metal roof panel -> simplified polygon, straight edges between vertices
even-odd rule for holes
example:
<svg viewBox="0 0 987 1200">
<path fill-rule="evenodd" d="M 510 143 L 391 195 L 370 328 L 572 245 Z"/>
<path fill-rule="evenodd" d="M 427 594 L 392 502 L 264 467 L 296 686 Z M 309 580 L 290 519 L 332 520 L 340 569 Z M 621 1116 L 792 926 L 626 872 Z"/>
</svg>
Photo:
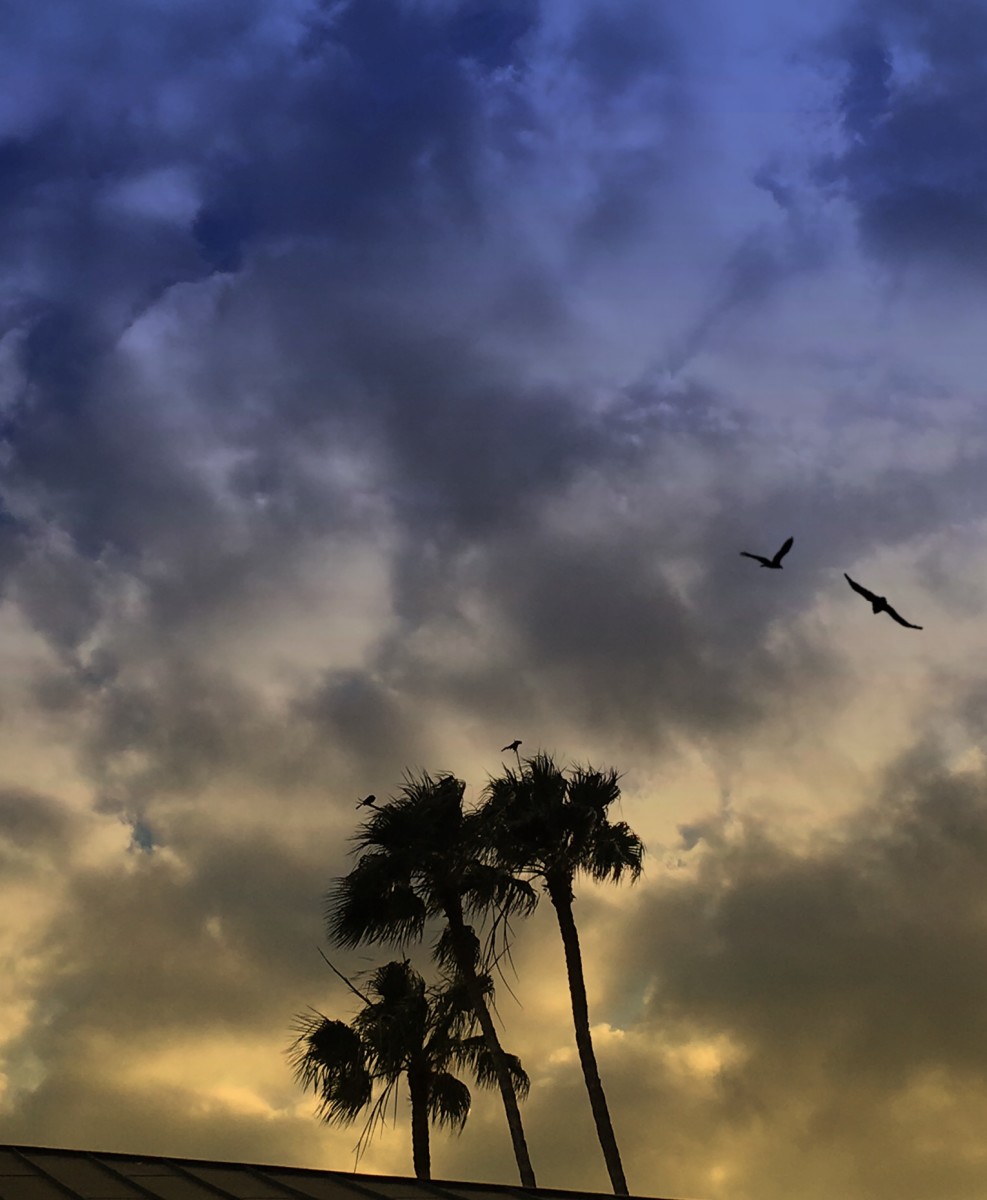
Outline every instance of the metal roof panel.
<svg viewBox="0 0 987 1200">
<path fill-rule="evenodd" d="M 140 1200 L 141 1193 L 111 1171 L 84 1156 L 72 1156 L 51 1152 L 40 1152 L 24 1151 L 25 1158 L 47 1175 L 51 1176 L 75 1195 L 85 1200 Z"/>
<path fill-rule="evenodd" d="M 524 1189 L 518 1185 L 436 1180 L 428 1183 L 404 1177 L 196 1159 L 139 1156 L 116 1152 L 100 1152 L 6 1145 L 0 1147 L 0 1200 L 444 1200 L 606 1200 L 605 1195 L 562 1189 Z"/>
<path fill-rule="evenodd" d="M 186 1170 L 206 1183 L 239 1200 L 288 1200 L 290 1193 L 269 1178 L 254 1170 L 247 1169 L 243 1166 L 233 1166 L 223 1167 L 207 1165 L 187 1165 Z"/>
<path fill-rule="evenodd" d="M 66 1194 L 56 1184 L 40 1175 L 12 1175 L 0 1177 L 0 1200 L 66 1200 Z"/>
</svg>

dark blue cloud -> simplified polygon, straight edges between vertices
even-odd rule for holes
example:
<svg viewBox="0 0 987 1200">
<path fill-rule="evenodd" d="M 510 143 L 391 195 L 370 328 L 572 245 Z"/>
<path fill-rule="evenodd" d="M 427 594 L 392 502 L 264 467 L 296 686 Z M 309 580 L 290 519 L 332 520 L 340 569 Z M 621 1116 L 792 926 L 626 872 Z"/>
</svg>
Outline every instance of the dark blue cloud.
<svg viewBox="0 0 987 1200">
<path fill-rule="evenodd" d="M 80 529 L 87 507 L 78 494 L 88 488 L 124 495 L 133 484 L 145 490 L 87 410 L 95 381 L 123 326 L 171 284 L 240 269 L 249 254 L 274 241 L 295 238 L 343 239 L 351 253 L 427 237 L 462 222 L 481 222 L 485 195 L 476 167 L 483 150 L 481 99 L 474 75 L 506 63 L 538 15 L 535 4 L 464 5 L 443 13 L 390 0 L 361 0 L 360 4 L 324 6 L 297 45 L 268 43 L 257 31 L 257 8 L 219 9 L 211 20 L 182 10 L 146 23 L 134 11 L 121 19 L 97 8 L 93 13 L 90 44 L 80 42 L 79 59 L 98 53 L 105 60 L 97 102 L 82 93 L 77 104 L 0 145 L 0 249 L 29 265 L 30 291 L 14 318 L 27 330 L 19 363 L 31 388 L 32 403 L 9 419 L 4 434 L 20 472 L 73 497 L 76 530 L 87 544 L 100 536 Z M 198 210 L 164 219 L 129 206 L 127 188 L 163 169 L 183 170 L 198 193 Z M 135 77 L 144 71 L 148 89 L 168 89 L 183 116 L 177 122 L 147 94 L 135 94 Z"/>
<path fill-rule="evenodd" d="M 371 446 L 367 477 L 398 536 L 390 559 L 391 607 L 401 634 L 426 625 L 450 601 L 446 574 L 460 554 L 527 531 L 542 503 L 588 471 L 616 478 L 640 472 L 657 444 L 694 432 L 720 447 L 717 406 L 693 390 L 682 403 L 629 390 L 604 412 L 578 388 L 530 381 L 523 356 L 486 349 L 476 330 L 506 331 L 506 342 L 534 346 L 543 330 L 564 358 L 573 333 L 564 273 L 540 267 L 541 247 L 522 226 L 529 212 L 536 230 L 556 201 L 540 153 L 581 178 L 564 216 L 574 234 L 562 252 L 581 260 L 639 238 L 662 187 L 674 181 L 675 140 L 664 136 L 685 107 L 681 89 L 635 85 L 675 79 L 678 55 L 659 12 L 645 2 L 587 6 L 566 44 L 538 43 L 540 8 L 531 4 L 426 6 L 386 0 L 321 7 L 297 41 L 260 46 L 245 23 L 224 33 L 246 65 L 232 74 L 215 57 L 219 34 L 204 38 L 202 54 L 219 74 L 214 84 L 179 77 L 178 93 L 198 101 L 184 131 L 152 129 L 139 153 L 122 111 L 99 126 L 90 113 L 82 124 L 102 167 L 87 193 L 83 160 L 44 159 L 48 171 L 68 170 L 86 216 L 90 259 L 80 258 L 25 340 L 21 361 L 33 398 L 14 439 L 15 477 L 26 488 L 39 485 L 77 551 L 126 571 L 142 585 L 143 627 L 160 637 L 232 606 L 261 578 L 275 578 L 309 537 L 351 528 L 358 507 L 337 484 L 299 470 L 301 454 Z M 618 725 L 632 709 L 647 725 L 653 670 L 642 661 L 638 632 L 661 609 L 668 631 L 646 645 L 687 686 L 698 627 L 681 601 L 665 590 L 657 600 L 649 561 L 613 550 L 588 563 L 578 543 L 549 559 L 537 539 L 517 556 L 524 580 L 509 580 L 504 610 L 532 659 L 570 687 L 587 661 L 608 680 L 610 717 Z M 208 316 L 214 348 L 202 354 L 203 375 L 176 374 L 175 388 L 196 424 L 188 456 L 160 397 L 132 405 L 115 352 L 116 327 L 88 312 L 87 284 L 131 314 L 158 279 L 161 261 L 183 280 L 254 267 L 230 287 L 231 306 Z M 107 187 L 173 164 L 198 188 L 199 210 L 161 224 L 100 202 Z M 794 233 L 791 244 L 754 239 L 728 265 L 724 296 L 713 317 L 771 289 L 805 250 Z M 99 593 L 91 579 L 78 581 L 77 612 L 52 596 L 75 578 L 55 571 L 21 593 L 48 635 L 62 647 L 90 636 Z M 389 688 L 360 675 L 325 686 L 319 715 L 337 738 L 349 739 L 351 723 L 378 730 L 388 719 Z M 737 719 L 742 689 L 723 663 L 713 693 L 697 683 L 684 709 L 714 725 Z M 475 318 L 453 325 L 416 291 L 430 288 L 448 245 L 462 272 L 442 276 Z M 278 345 L 278 378 L 254 382 L 245 368 L 254 335 Z M 612 138 L 616 97 L 654 137 Z M 491 243 L 508 260 L 492 288 L 483 276 Z M 107 725 L 120 717 L 126 745 L 141 745 L 143 735 L 106 702 Z M 565 125 L 567 104 L 587 125 L 585 143 Z M 516 186 L 520 229 L 499 210 Z M 235 464 L 210 479 L 202 464 L 210 455 Z M 506 175 L 499 195 L 489 195 L 491 159 Z M 564 95 L 546 101 L 541 91 L 552 77 Z M 127 695 L 120 711 L 131 719 L 142 706 Z M 385 682 L 401 691 L 401 661 Z M 607 599 L 621 577 L 625 594 L 618 603 Z M 174 252 L 155 257 L 166 235 Z"/>
<path fill-rule="evenodd" d="M 20 346 L 20 367 L 36 388 L 44 392 L 63 418 L 68 419 L 84 404 L 90 368 L 101 348 L 94 331 L 81 312 L 67 305 L 51 307 L 36 319 L 26 333 Z M 38 413 L 29 409 L 25 415 L 27 423 L 37 424 Z"/>
<path fill-rule="evenodd" d="M 851 46 L 847 55 L 849 78 L 841 94 L 840 103 L 844 127 L 852 134 L 862 139 L 872 135 L 876 124 L 888 111 L 891 94 L 889 84 L 893 68 L 887 48 L 875 37 L 864 34 L 859 41 Z"/>
<path fill-rule="evenodd" d="M 244 198 L 229 196 L 225 203 L 220 200 L 200 211 L 192 227 L 192 233 L 200 253 L 212 269 L 223 272 L 236 272 L 243 264 L 243 248 L 256 228 L 256 221 L 252 215 L 250 203 Z"/>
<path fill-rule="evenodd" d="M 8 137 L 0 145 L 0 206 L 6 209 L 21 201 L 31 188 L 44 178 L 50 165 L 39 139 L 33 138 Z"/>
<path fill-rule="evenodd" d="M 676 64 L 677 56 L 674 42 L 660 8 L 643 0 L 632 0 L 628 3 L 613 5 L 602 3 L 593 4 L 578 24 L 570 50 L 573 58 L 600 95 L 611 95 L 622 91 L 642 77 L 668 71 Z"/>
<path fill-rule="evenodd" d="M 471 0 L 454 9 L 450 17 L 448 28 L 450 43 L 457 54 L 465 58 L 472 59 L 488 69 L 504 67 L 518 56 L 518 43 L 538 22 L 540 5 L 534 0 L 500 0 L 496 4 L 486 0 Z"/>
<path fill-rule="evenodd" d="M 982 55 L 987 49 L 987 12 L 980 3 L 919 10 L 909 2 L 867 6 L 874 18 L 848 27 L 839 42 L 839 55 L 849 75 L 838 99 L 838 111 L 849 141 L 844 151 L 820 161 L 815 176 L 824 186 L 840 188 L 854 207 L 864 248 L 889 263 L 936 262 L 964 270 L 987 270 L 987 161 L 983 153 L 983 130 L 987 124 L 987 93 L 983 90 Z M 896 55 L 904 52 L 924 67 L 908 76 L 895 67 Z"/>
<path fill-rule="evenodd" d="M 140 816 L 135 816 L 128 822 L 132 828 L 130 847 L 131 852 L 144 853 L 150 854 L 157 847 L 153 828 Z"/>
<path fill-rule="evenodd" d="M 423 222 L 468 219 L 480 206 L 474 167 L 481 140 L 477 126 L 480 101 L 462 58 L 482 48 L 512 45 L 523 28 L 516 13 L 513 24 L 488 18 L 474 34 L 486 29 L 493 42 L 468 38 L 468 14 L 456 13 L 450 18 L 392 0 L 363 0 L 314 20 L 294 62 L 286 61 L 265 87 L 244 95 L 235 120 L 239 153 L 225 164 L 212 164 L 209 195 L 194 232 L 209 261 L 236 264 L 245 242 L 289 235 L 342 235 L 349 239 L 412 234 Z"/>
</svg>

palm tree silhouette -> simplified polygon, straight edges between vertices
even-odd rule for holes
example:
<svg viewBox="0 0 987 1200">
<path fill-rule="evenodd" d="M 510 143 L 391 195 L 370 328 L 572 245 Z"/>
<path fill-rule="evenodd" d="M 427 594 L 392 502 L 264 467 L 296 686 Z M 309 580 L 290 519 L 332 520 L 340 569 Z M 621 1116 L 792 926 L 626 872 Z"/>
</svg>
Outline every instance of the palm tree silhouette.
<svg viewBox="0 0 987 1200">
<path fill-rule="evenodd" d="M 492 861 L 505 870 L 540 878 L 555 909 L 564 950 L 577 1048 L 597 1132 L 615 1194 L 628 1195 L 628 1189 L 591 1039 L 588 1006 L 578 933 L 573 914 L 573 878 L 582 871 L 595 880 L 619 882 L 625 872 L 635 881 L 642 871 L 643 843 L 625 822 L 610 823 L 607 810 L 620 796 L 617 771 L 574 768 L 567 777 L 549 755 L 539 754 L 526 760 L 523 770 L 516 774 L 510 769 L 487 785 L 481 815 Z"/>
<path fill-rule="evenodd" d="M 500 866 L 481 860 L 477 814 L 463 812 L 464 783 L 447 773 L 434 778 L 423 772 L 420 776 L 409 775 L 397 798 L 375 809 L 353 838 L 359 859 L 349 874 L 337 880 L 325 899 L 328 936 L 340 946 L 383 943 L 401 946 L 421 939 L 428 919 L 442 919 L 445 924 L 432 949 L 439 966 L 451 970 L 466 992 L 489 1051 L 491 1069 L 501 1092 L 522 1186 L 536 1187 L 523 1128 L 510 1058 L 502 1049 L 487 1002 L 491 994 L 483 985 L 480 939 L 467 919 L 495 916 L 495 928 L 513 915 L 533 911 L 538 899 L 531 885 Z"/>
<path fill-rule="evenodd" d="M 428 987 L 407 960 L 390 962 L 373 971 L 365 993 L 345 982 L 365 1003 L 350 1025 L 313 1010 L 296 1017 L 297 1036 L 288 1052 L 297 1082 L 320 1097 L 319 1113 L 326 1122 L 350 1123 L 368 1106 L 371 1112 L 357 1146 L 358 1152 L 385 1118 L 387 1105 L 403 1075 L 407 1080 L 411 1112 L 413 1159 L 416 1179 L 431 1179 L 429 1122 L 461 1131 L 471 1110 L 470 1088 L 450 1071 L 450 1067 L 469 1067 L 482 1087 L 497 1084 L 484 1038 L 473 1036 L 475 1017 L 467 995 L 459 983 Z M 508 1056 L 514 1086 L 521 1095 L 528 1091 L 528 1079 L 515 1056 Z M 489 976 L 480 976 L 481 987 L 493 989 Z"/>
</svg>

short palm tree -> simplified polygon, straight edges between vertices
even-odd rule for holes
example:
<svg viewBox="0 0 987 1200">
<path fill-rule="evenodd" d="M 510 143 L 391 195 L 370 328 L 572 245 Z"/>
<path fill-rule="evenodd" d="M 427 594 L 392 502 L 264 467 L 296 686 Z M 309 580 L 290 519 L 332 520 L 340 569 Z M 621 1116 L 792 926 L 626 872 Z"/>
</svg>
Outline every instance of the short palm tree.
<svg viewBox="0 0 987 1200">
<path fill-rule="evenodd" d="M 526 760 L 519 773 L 509 769 L 487 785 L 481 816 L 492 862 L 506 870 L 540 878 L 556 912 L 565 955 L 577 1048 L 596 1128 L 615 1194 L 628 1195 L 628 1188 L 593 1048 L 580 944 L 573 913 L 575 875 L 585 873 L 595 880 L 618 882 L 626 874 L 635 881 L 641 873 L 644 844 L 625 822 L 610 823 L 607 810 L 620 797 L 617 772 L 575 768 L 566 775 L 548 755 L 540 754 Z"/>
<path fill-rule="evenodd" d="M 349 1025 L 313 1010 L 295 1018 L 298 1035 L 287 1053 L 300 1085 L 319 1094 L 319 1113 L 326 1122 L 350 1123 L 368 1106 L 371 1112 L 357 1148 L 374 1133 L 402 1076 L 406 1077 L 411 1111 L 413 1162 L 417 1179 L 431 1179 L 429 1122 L 461 1131 L 469 1113 L 472 1100 L 468 1086 L 453 1074 L 450 1067 L 468 1067 L 482 1086 L 496 1085 L 496 1076 L 484 1039 L 473 1035 L 475 1019 L 469 999 L 460 983 L 429 988 L 407 960 L 390 962 L 373 972 L 364 993 L 354 988 L 366 1004 Z M 523 1094 L 529 1083 L 517 1060 L 510 1060 L 514 1088 Z M 492 987 L 489 976 L 479 977 L 485 991 Z"/>
<path fill-rule="evenodd" d="M 432 950 L 440 966 L 451 970 L 467 994 L 489 1052 L 489 1059 L 504 1105 L 522 1186 L 536 1187 L 523 1128 L 511 1056 L 502 1049 L 489 1008 L 490 990 L 483 985 L 480 940 L 469 920 L 491 917 L 505 924 L 512 914 L 532 912 L 538 898 L 532 886 L 501 866 L 481 860 L 477 814 L 463 812 L 464 783 L 447 773 L 434 778 L 426 774 L 410 775 L 396 798 L 374 810 L 352 839 L 360 856 L 351 872 L 337 881 L 327 896 L 326 916 L 329 938 L 342 947 L 379 943 L 401 946 L 420 940 L 430 919 L 445 922 Z"/>
</svg>

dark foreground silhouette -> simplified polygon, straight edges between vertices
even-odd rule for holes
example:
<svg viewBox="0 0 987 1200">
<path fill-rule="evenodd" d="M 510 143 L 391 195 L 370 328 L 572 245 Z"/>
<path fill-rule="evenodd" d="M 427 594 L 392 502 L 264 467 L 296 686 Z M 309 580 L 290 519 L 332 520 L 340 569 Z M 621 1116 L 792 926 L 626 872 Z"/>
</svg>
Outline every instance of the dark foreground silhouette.
<svg viewBox="0 0 987 1200">
<path fill-rule="evenodd" d="M 501 752 L 510 751 L 517 753 L 519 747 L 522 743 L 521 739 L 516 739 L 503 748 Z"/>
<path fill-rule="evenodd" d="M 771 559 L 760 555 L 744 551 L 740 555 L 752 558 L 759 562 L 762 567 L 773 569 L 783 569 L 781 561 L 790 550 L 794 541 L 794 537 L 789 537 Z"/>
<path fill-rule="evenodd" d="M 365 807 L 376 807 L 376 794 L 369 794 L 366 798 L 362 799 L 357 802 L 356 807 L 358 809 Z"/>
<path fill-rule="evenodd" d="M 888 602 L 884 596 L 878 596 L 856 582 L 844 573 L 846 579 L 852 589 L 870 601 L 873 614 L 886 613 L 902 626 L 913 629 L 922 629 L 923 627 L 913 624 L 904 619 Z"/>
</svg>

